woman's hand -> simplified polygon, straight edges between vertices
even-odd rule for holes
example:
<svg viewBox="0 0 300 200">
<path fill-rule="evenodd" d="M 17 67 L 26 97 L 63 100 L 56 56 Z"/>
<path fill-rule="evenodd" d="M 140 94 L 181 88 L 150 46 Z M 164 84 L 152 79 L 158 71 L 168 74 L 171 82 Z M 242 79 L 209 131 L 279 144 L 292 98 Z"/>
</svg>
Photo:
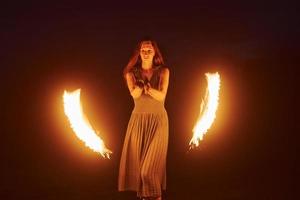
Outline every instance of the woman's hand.
<svg viewBox="0 0 300 200">
<path fill-rule="evenodd" d="M 139 98 L 141 95 L 143 91 L 143 87 L 141 87 L 134 82 L 136 82 L 133 74 L 131 73 L 127 73 L 126 76 L 127 85 L 131 95 L 134 98 Z"/>
<path fill-rule="evenodd" d="M 144 87 L 144 81 L 142 80 L 136 80 L 135 86 L 140 88 L 143 89 Z"/>
<path fill-rule="evenodd" d="M 164 101 L 164 100 L 166 96 L 167 91 L 169 82 L 169 71 L 166 67 L 162 72 L 161 76 L 161 80 L 159 89 L 152 88 L 150 84 L 148 86 L 148 83 L 146 89 L 144 86 L 145 93 L 149 95 L 155 99 L 159 101 Z"/>
<path fill-rule="evenodd" d="M 145 94 L 149 94 L 149 90 L 153 88 L 151 87 L 150 83 L 148 83 L 144 85 L 144 92 Z"/>
<path fill-rule="evenodd" d="M 143 88 L 142 88 L 138 86 L 136 86 L 134 90 L 138 93 L 142 93 L 143 92 Z"/>
</svg>

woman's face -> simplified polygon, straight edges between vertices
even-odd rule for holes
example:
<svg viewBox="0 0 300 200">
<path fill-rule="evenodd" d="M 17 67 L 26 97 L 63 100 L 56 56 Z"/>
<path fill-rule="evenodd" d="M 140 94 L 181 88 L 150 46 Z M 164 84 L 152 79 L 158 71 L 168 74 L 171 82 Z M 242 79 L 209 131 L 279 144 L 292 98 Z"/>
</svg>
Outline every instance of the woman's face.
<svg viewBox="0 0 300 200">
<path fill-rule="evenodd" d="M 143 62 L 150 62 L 151 60 L 151 63 L 155 54 L 155 51 L 153 46 L 151 42 L 149 41 L 143 41 L 140 50 L 140 56 Z"/>
</svg>

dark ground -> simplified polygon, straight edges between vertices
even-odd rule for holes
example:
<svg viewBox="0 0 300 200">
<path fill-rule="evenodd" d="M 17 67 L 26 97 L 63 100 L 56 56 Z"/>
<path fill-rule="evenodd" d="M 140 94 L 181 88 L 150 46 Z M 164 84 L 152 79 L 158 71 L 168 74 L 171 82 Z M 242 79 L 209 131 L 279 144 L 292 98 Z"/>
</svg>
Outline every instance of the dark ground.
<svg viewBox="0 0 300 200">
<path fill-rule="evenodd" d="M 289 4 L 262 4 L 254 3 L 241 5 L 226 3 L 214 5 L 210 3 L 194 4 L 153 4 L 149 8 L 136 5 L 116 5 L 63 3 L 31 3 L 2 6 L 1 19 L 1 120 L 2 124 L 1 137 L 1 180 L 0 199 L 41 199 L 45 200 L 64 199 L 134 199 L 134 194 L 117 192 L 118 165 L 126 127 L 133 104 L 122 78 L 122 71 L 137 41 L 145 35 L 150 35 L 158 41 L 171 72 L 170 83 L 166 106 L 169 115 L 170 129 L 167 175 L 167 191 L 164 195 L 168 200 L 195 199 L 219 200 L 236 199 L 295 199 L 296 153 L 295 142 L 296 76 L 295 72 L 296 44 L 299 29 L 295 5 Z M 74 136 L 63 113 L 62 94 L 65 89 L 71 90 L 82 88 L 83 107 L 94 127 L 99 130 L 108 147 L 114 152 L 111 160 L 105 160 L 87 148 Z M 201 148 L 186 153 L 194 124 L 199 111 L 199 100 L 205 89 L 204 73 L 218 71 L 222 78 L 219 110 L 216 120 L 205 138 Z"/>
</svg>

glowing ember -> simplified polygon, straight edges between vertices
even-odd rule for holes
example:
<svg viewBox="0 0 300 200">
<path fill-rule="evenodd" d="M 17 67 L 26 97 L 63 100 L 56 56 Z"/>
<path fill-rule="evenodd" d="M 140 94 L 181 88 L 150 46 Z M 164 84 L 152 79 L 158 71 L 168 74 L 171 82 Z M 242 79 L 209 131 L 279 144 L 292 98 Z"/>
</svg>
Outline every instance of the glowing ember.
<svg viewBox="0 0 300 200">
<path fill-rule="evenodd" d="M 70 92 L 64 91 L 63 99 L 64 103 L 64 109 L 65 113 L 69 120 L 70 124 L 76 135 L 79 139 L 85 142 L 86 146 L 87 146 L 96 152 L 100 153 L 104 158 L 110 158 L 111 151 L 105 147 L 105 145 L 103 141 L 95 132 L 88 121 L 83 112 L 80 100 L 80 89 L 78 89 L 73 92 Z"/>
<path fill-rule="evenodd" d="M 215 114 L 218 106 L 219 95 L 220 81 L 220 77 L 218 73 L 218 72 L 213 74 L 209 73 L 205 73 L 208 84 L 206 91 L 205 97 L 202 101 L 200 108 L 200 112 L 198 120 L 193 130 L 194 134 L 189 144 L 190 144 L 190 148 L 196 147 L 198 146 L 200 141 L 202 140 L 204 135 L 211 126 L 215 118 Z"/>
</svg>

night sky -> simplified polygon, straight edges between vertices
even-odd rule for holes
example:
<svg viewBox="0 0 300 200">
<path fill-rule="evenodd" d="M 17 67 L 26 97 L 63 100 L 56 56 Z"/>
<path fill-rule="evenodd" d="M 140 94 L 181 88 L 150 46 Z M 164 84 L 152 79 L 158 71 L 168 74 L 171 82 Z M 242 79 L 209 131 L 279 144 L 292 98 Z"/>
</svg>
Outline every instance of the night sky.
<svg viewBox="0 0 300 200">
<path fill-rule="evenodd" d="M 170 126 L 167 165 L 167 190 L 163 196 L 170 200 L 193 199 L 223 200 L 236 199 L 294 199 L 296 170 L 295 125 L 296 85 L 295 60 L 297 52 L 296 48 L 299 34 L 299 18 L 295 5 L 287 3 L 235 3 L 197 2 L 164 3 L 155 1 L 130 3 L 103 2 L 86 3 L 66 2 L 32 3 L 26 2 L 1 6 L 0 20 L 1 24 L 0 40 L 1 70 L 1 180 L 0 199 L 87 199 L 135 199 L 135 193 L 118 193 L 117 186 L 119 161 L 128 120 L 134 105 L 122 76 L 122 71 L 139 40 L 145 36 L 150 36 L 157 41 L 170 71 L 170 82 L 165 106 L 168 113 Z M 93 127 L 99 131 L 107 146 L 114 152 L 111 160 L 106 160 L 86 147 L 73 133 L 64 114 L 62 100 L 64 90 L 74 90 L 81 87 L 81 97 L 83 108 Z M 206 84 L 204 73 L 218 71 L 221 76 L 220 102 L 216 120 L 202 142 L 201 147 L 187 153 L 189 142 L 192 136 L 192 130 L 199 113 L 200 98 L 204 95 Z"/>
</svg>

